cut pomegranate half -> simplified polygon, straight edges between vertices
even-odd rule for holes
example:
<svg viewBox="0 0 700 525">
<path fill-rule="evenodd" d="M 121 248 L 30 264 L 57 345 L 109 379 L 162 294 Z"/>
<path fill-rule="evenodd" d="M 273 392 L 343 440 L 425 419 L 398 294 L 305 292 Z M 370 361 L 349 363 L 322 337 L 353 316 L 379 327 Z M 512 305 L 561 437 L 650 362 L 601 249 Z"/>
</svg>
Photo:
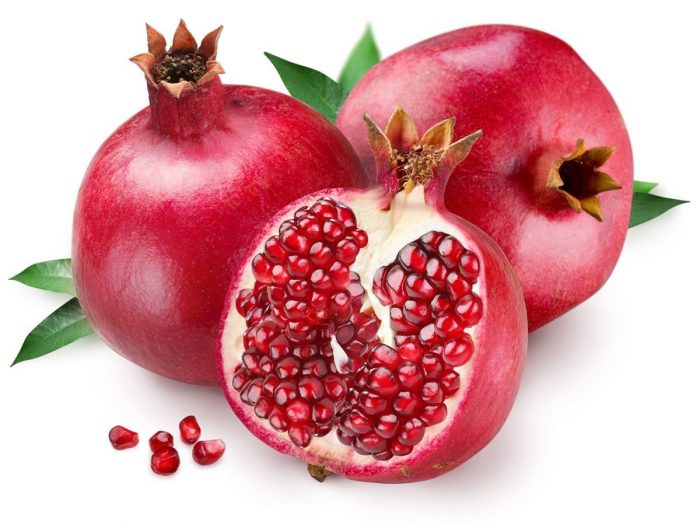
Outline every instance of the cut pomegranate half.
<svg viewBox="0 0 700 525">
<path fill-rule="evenodd" d="M 484 446 L 500 427 L 513 401 L 522 369 L 526 337 L 524 303 L 512 271 L 499 249 L 481 231 L 446 211 L 441 201 L 444 181 L 453 167 L 465 157 L 478 134 L 452 143 L 452 120 L 440 123 L 424 135 L 420 146 L 402 152 L 395 142 L 416 130 L 411 120 L 399 109 L 383 134 L 369 121 L 381 171 L 387 162 L 385 187 L 368 190 L 338 189 L 310 195 L 285 209 L 265 228 L 248 266 L 234 279 L 221 333 L 220 364 L 224 389 L 234 410 L 253 433 L 278 450 L 299 456 L 317 467 L 309 472 L 334 471 L 350 477 L 375 481 L 411 481 L 433 477 L 458 465 Z"/>
</svg>

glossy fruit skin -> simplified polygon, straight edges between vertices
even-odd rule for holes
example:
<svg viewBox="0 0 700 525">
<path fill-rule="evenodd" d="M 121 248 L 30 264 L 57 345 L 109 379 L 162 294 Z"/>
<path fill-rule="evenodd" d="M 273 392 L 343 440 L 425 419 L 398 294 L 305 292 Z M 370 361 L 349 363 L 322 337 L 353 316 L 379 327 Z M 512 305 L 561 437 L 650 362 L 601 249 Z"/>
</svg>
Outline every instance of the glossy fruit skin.
<svg viewBox="0 0 700 525">
<path fill-rule="evenodd" d="M 156 452 L 160 449 L 173 446 L 173 435 L 165 431 L 158 431 L 149 438 L 149 446 L 152 452 Z"/>
<path fill-rule="evenodd" d="M 468 389 L 448 416 L 451 422 L 437 436 L 405 458 L 395 458 L 388 462 L 355 460 L 357 456 L 350 455 L 334 458 L 322 456 L 316 447 L 300 448 L 283 438 L 255 415 L 252 409 L 241 401 L 239 394 L 231 388 L 232 371 L 224 365 L 224 346 L 226 317 L 229 310 L 234 309 L 243 269 L 233 277 L 221 323 L 218 359 L 221 384 L 231 407 L 250 432 L 269 446 L 284 454 L 295 456 L 312 465 L 322 465 L 337 474 L 360 481 L 383 483 L 402 483 L 426 480 L 443 474 L 461 465 L 485 446 L 501 428 L 514 402 L 524 367 L 527 344 L 527 322 L 522 294 L 514 272 L 501 250 L 492 239 L 477 228 L 447 211 L 441 202 L 443 189 L 431 198 L 432 204 L 444 217 L 448 217 L 469 241 L 468 245 L 481 262 L 482 272 L 479 279 L 485 291 L 482 297 L 485 306 L 476 337 L 484 351 L 475 353 Z M 268 238 L 281 222 L 302 205 L 306 205 L 321 197 L 329 196 L 343 203 L 348 194 L 358 190 L 334 189 L 309 195 L 282 210 L 264 227 L 257 241 L 251 244 L 246 258 L 249 262 L 257 251 L 257 247 Z"/>
<path fill-rule="evenodd" d="M 77 292 L 85 314 L 100 336 L 117 352 L 141 366 L 163 376 L 190 383 L 212 385 L 217 383 L 215 360 L 217 326 L 228 283 L 256 232 L 279 208 L 308 192 L 335 185 L 363 186 L 365 173 L 349 143 L 326 119 L 291 97 L 256 87 L 222 85 L 218 77 L 176 99 L 164 89 L 149 88 L 151 106 L 134 115 L 107 139 L 90 163 L 78 196 L 74 217 L 72 254 Z"/>
<path fill-rule="evenodd" d="M 197 442 L 201 434 L 201 428 L 195 416 L 189 415 L 182 419 L 179 424 L 180 437 L 183 442 L 187 444 L 193 444 Z"/>
<path fill-rule="evenodd" d="M 119 425 L 118 425 L 109 430 L 109 439 L 113 447 L 117 450 L 121 450 L 135 447 L 139 442 L 139 437 L 138 433 Z"/>
<path fill-rule="evenodd" d="M 399 104 L 423 127 L 445 118 L 457 117 L 456 134 L 460 137 L 475 128 L 483 128 L 484 136 L 474 147 L 467 162 L 456 169 L 448 184 L 445 199 L 448 208 L 484 230 L 500 244 L 516 271 L 525 295 L 530 332 L 551 321 L 593 295 L 608 279 L 617 261 L 625 238 L 631 207 L 633 166 L 630 142 L 621 114 L 607 89 L 570 46 L 550 34 L 522 27 L 499 25 L 472 26 L 440 35 L 407 48 L 377 64 L 356 84 L 340 111 L 336 124 L 345 133 L 367 167 L 374 166 L 361 116 L 366 112 L 382 123 Z M 622 185 L 622 189 L 599 194 L 604 222 L 568 208 L 564 198 L 545 187 L 549 169 L 556 159 L 569 154 L 580 137 L 587 146 L 614 146 L 617 150 L 602 169 Z"/>
<path fill-rule="evenodd" d="M 180 465 L 180 460 L 179 455 L 176 449 L 172 447 L 164 447 L 154 452 L 151 458 L 151 470 L 158 475 L 167 476 L 174 474 L 178 469 Z"/>
<path fill-rule="evenodd" d="M 195 462 L 204 466 L 210 465 L 218 461 L 222 456 L 225 451 L 225 445 L 223 441 L 219 439 L 213 440 L 199 441 L 195 444 L 192 450 L 192 456 Z"/>
</svg>

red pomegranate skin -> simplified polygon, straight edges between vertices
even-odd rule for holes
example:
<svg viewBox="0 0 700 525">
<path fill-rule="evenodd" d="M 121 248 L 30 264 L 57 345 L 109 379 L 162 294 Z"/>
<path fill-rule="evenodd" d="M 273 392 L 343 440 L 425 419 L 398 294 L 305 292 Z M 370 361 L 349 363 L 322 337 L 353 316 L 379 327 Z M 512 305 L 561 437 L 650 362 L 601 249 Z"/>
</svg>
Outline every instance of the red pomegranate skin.
<svg viewBox="0 0 700 525">
<path fill-rule="evenodd" d="M 77 293 L 87 318 L 102 338 L 121 355 L 154 373 L 189 383 L 209 385 L 217 384 L 216 359 L 217 327 L 229 281 L 261 227 L 284 205 L 307 193 L 333 186 L 363 186 L 366 174 L 348 141 L 325 118 L 289 96 L 257 87 L 222 85 L 218 77 L 176 98 L 165 89 L 149 86 L 150 104 L 118 128 L 99 149 L 88 168 L 77 199 L 74 220 L 72 252 Z"/>
<path fill-rule="evenodd" d="M 339 114 L 336 125 L 345 133 L 367 167 L 374 165 L 361 115 L 368 113 L 377 121 L 385 121 L 397 105 L 404 107 L 420 128 L 453 115 L 457 118 L 456 135 L 461 136 L 475 128 L 483 128 L 484 136 L 474 147 L 467 163 L 458 167 L 449 182 L 446 194 L 447 207 L 487 232 L 499 244 L 516 270 L 527 303 L 529 331 L 541 327 L 593 295 L 610 276 L 623 246 L 630 214 L 633 178 L 633 162 L 629 138 L 621 114 L 607 89 L 571 47 L 556 37 L 536 30 L 508 25 L 486 25 L 461 29 L 428 39 L 395 54 L 373 67 L 350 93 Z M 554 161 L 571 153 L 579 137 L 588 146 L 613 146 L 617 150 L 601 169 L 622 185 L 622 189 L 599 194 L 603 222 L 571 209 L 561 195 L 547 187 L 547 177 Z"/>
</svg>

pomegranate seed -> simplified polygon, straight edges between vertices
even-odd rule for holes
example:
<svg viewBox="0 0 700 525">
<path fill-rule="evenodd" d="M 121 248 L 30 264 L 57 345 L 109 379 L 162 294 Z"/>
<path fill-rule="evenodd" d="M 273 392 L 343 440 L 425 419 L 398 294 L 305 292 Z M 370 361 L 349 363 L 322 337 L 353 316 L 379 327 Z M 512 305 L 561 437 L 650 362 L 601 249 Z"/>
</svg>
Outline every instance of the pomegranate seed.
<svg viewBox="0 0 700 525">
<path fill-rule="evenodd" d="M 314 429 L 314 436 L 322 437 L 323 436 L 328 434 L 333 428 L 332 424 L 318 425 L 318 423 Z"/>
<path fill-rule="evenodd" d="M 335 414 L 335 409 L 334 405 L 332 401 L 328 399 L 321 399 L 317 404 L 313 406 L 312 411 L 311 417 L 314 422 L 320 425 L 323 425 L 331 422 Z"/>
<path fill-rule="evenodd" d="M 179 428 L 182 441 L 187 444 L 194 444 L 199 438 L 201 433 L 201 429 L 194 415 L 190 415 L 182 419 L 179 424 Z"/>
<path fill-rule="evenodd" d="M 423 372 L 427 379 L 437 379 L 440 375 L 443 369 L 443 365 L 441 361 L 440 357 L 432 353 L 428 353 L 423 356 L 421 365 L 422 363 Z"/>
<path fill-rule="evenodd" d="M 354 316 L 353 323 L 355 327 L 355 334 L 357 338 L 364 342 L 371 342 L 376 337 L 379 327 L 376 317 L 361 313 Z"/>
<path fill-rule="evenodd" d="M 474 346 L 472 341 L 468 334 L 464 334 L 461 338 L 450 341 L 446 343 L 443 358 L 446 364 L 453 367 L 462 366 L 471 358 L 474 350 Z"/>
<path fill-rule="evenodd" d="M 398 353 L 403 360 L 414 362 L 418 362 L 422 356 L 423 351 L 419 345 L 414 342 L 409 341 L 402 344 L 398 347 Z"/>
<path fill-rule="evenodd" d="M 403 362 L 397 369 L 397 376 L 402 386 L 409 390 L 414 390 L 418 388 L 422 385 L 424 380 L 423 373 L 419 366 L 413 362 Z"/>
<path fill-rule="evenodd" d="M 313 436 L 313 432 L 309 426 L 301 425 L 303 426 L 290 426 L 288 433 L 289 437 L 293 444 L 300 447 L 305 447 L 309 445 Z"/>
<path fill-rule="evenodd" d="M 445 266 L 438 258 L 432 258 L 428 260 L 426 267 L 426 276 L 439 288 L 443 287 L 447 274 L 447 270 Z"/>
<path fill-rule="evenodd" d="M 325 239 L 330 242 L 335 243 L 344 237 L 345 233 L 345 227 L 341 223 L 333 219 L 331 219 L 323 223 L 323 234 Z"/>
<path fill-rule="evenodd" d="M 349 429 L 356 434 L 363 434 L 369 432 L 372 428 L 372 424 L 369 418 L 357 410 L 352 410 L 347 416 L 347 425 Z"/>
<path fill-rule="evenodd" d="M 308 280 L 302 279 L 290 279 L 285 289 L 286 293 L 293 298 L 307 300 L 311 298 L 311 294 L 312 290 L 311 286 Z"/>
<path fill-rule="evenodd" d="M 333 282 L 328 274 L 324 270 L 320 269 L 315 269 L 312 273 L 310 277 L 310 281 L 313 286 L 318 290 L 328 290 L 332 288 Z"/>
<path fill-rule="evenodd" d="M 393 441 L 391 444 L 391 451 L 393 455 L 398 456 L 405 456 L 411 453 L 414 447 L 407 445 L 402 444 L 398 441 Z"/>
<path fill-rule="evenodd" d="M 341 203 L 336 203 L 337 216 L 341 223 L 347 228 L 353 228 L 357 225 L 356 220 L 355 214 L 350 208 L 345 205 Z"/>
<path fill-rule="evenodd" d="M 221 458 L 225 450 L 225 443 L 220 439 L 216 439 L 214 440 L 200 441 L 196 443 L 192 451 L 193 460 L 200 465 L 211 465 Z"/>
<path fill-rule="evenodd" d="M 339 242 L 336 247 L 336 256 L 338 260 L 347 264 L 351 264 L 355 261 L 357 256 L 359 252 L 359 248 L 358 243 L 351 239 L 344 239 Z"/>
<path fill-rule="evenodd" d="M 268 239 L 265 244 L 264 252 L 267 257 L 271 261 L 275 263 L 282 263 L 286 259 L 288 254 L 286 250 L 282 245 L 279 240 L 279 238 L 275 236 Z"/>
<path fill-rule="evenodd" d="M 424 326 L 421 329 L 419 334 L 421 342 L 429 346 L 433 346 L 441 341 L 441 339 L 437 331 L 434 322 Z"/>
<path fill-rule="evenodd" d="M 471 286 L 466 279 L 456 272 L 451 272 L 447 277 L 446 281 L 447 283 L 447 290 L 450 297 L 453 301 L 457 301 L 471 292 Z"/>
<path fill-rule="evenodd" d="M 385 450 L 385 451 L 378 453 L 373 454 L 373 457 L 377 460 L 382 461 L 386 461 L 392 458 L 393 457 L 393 453 L 389 450 Z"/>
<path fill-rule="evenodd" d="M 397 441 L 404 445 L 413 447 L 421 441 L 425 433 L 425 425 L 419 418 L 413 418 L 404 424 L 397 436 Z"/>
<path fill-rule="evenodd" d="M 290 276 L 298 278 L 304 278 L 311 274 L 312 268 L 311 262 L 305 257 L 297 255 L 292 255 L 287 259 L 286 270 Z"/>
<path fill-rule="evenodd" d="M 379 367 L 371 370 L 368 375 L 367 382 L 368 388 L 377 394 L 383 397 L 390 397 L 396 394 L 399 389 L 399 385 L 397 379 L 390 370 L 384 367 Z"/>
<path fill-rule="evenodd" d="M 406 278 L 405 289 L 407 295 L 412 298 L 430 300 L 434 297 L 437 292 L 436 288 L 424 277 L 418 274 L 412 273 Z"/>
<path fill-rule="evenodd" d="M 428 259 L 428 257 L 423 250 L 420 249 L 417 244 L 412 243 L 405 246 L 399 251 L 398 260 L 407 272 L 417 272 L 421 273 L 425 271 Z"/>
<path fill-rule="evenodd" d="M 304 423 L 310 421 L 311 417 L 311 408 L 307 400 L 301 399 L 294 399 L 287 404 L 286 409 L 286 415 L 289 422 L 293 424 L 298 423 Z"/>
<path fill-rule="evenodd" d="M 321 377 L 325 376 L 328 372 L 328 366 L 323 358 L 314 358 L 304 363 L 302 370 L 302 375 L 313 375 L 317 377 Z"/>
<path fill-rule="evenodd" d="M 437 316 L 446 312 L 452 308 L 452 302 L 447 295 L 441 294 L 437 294 L 432 300 L 430 305 L 434 315 Z"/>
<path fill-rule="evenodd" d="M 399 416 L 406 417 L 410 417 L 414 415 L 416 411 L 420 408 L 419 399 L 415 393 L 406 391 L 403 391 L 398 393 L 396 397 L 394 398 L 393 409 Z"/>
<path fill-rule="evenodd" d="M 388 405 L 387 400 L 384 398 L 370 392 L 361 392 L 359 399 L 359 403 L 365 414 L 372 416 L 377 415 L 385 411 Z"/>
<path fill-rule="evenodd" d="M 410 322 L 405 318 L 403 310 L 399 307 L 390 307 L 390 323 L 391 329 L 395 332 L 403 334 L 414 334 L 418 332 L 420 327 Z"/>
<path fill-rule="evenodd" d="M 156 452 L 162 448 L 169 447 L 173 447 L 173 435 L 165 431 L 158 431 L 149 438 L 149 446 L 152 452 Z"/>
<path fill-rule="evenodd" d="M 387 414 L 380 416 L 375 427 L 375 432 L 380 436 L 388 439 L 394 437 L 398 429 L 399 425 L 399 421 L 398 417 L 394 414 Z"/>
<path fill-rule="evenodd" d="M 272 428 L 280 432 L 287 431 L 288 427 L 288 423 L 282 409 L 278 407 L 273 407 L 269 415 L 269 421 Z"/>
<path fill-rule="evenodd" d="M 457 317 L 451 314 L 443 314 L 435 319 L 435 332 L 438 337 L 443 338 L 448 338 L 455 337 L 463 333 L 463 329 L 462 325 Z"/>
<path fill-rule="evenodd" d="M 447 407 L 443 404 L 438 405 L 427 405 L 424 409 L 423 414 L 419 417 L 427 426 L 432 426 L 437 424 L 445 420 L 447 416 Z"/>
<path fill-rule="evenodd" d="M 388 272 L 389 267 L 380 267 L 375 273 L 373 280 L 373 285 L 372 289 L 373 293 L 379 300 L 382 305 L 387 306 L 392 303 L 392 298 L 389 293 L 385 291 L 386 289 L 385 279 Z"/>
<path fill-rule="evenodd" d="M 246 395 L 249 404 L 254 405 L 258 400 L 262 392 L 262 387 L 263 379 L 258 377 L 250 381 L 249 385 L 246 389 Z M 199 432 L 196 437 L 199 438 Z"/>
<path fill-rule="evenodd" d="M 306 236 L 295 227 L 294 227 L 281 232 L 279 238 L 284 247 L 288 249 L 289 251 L 301 254 L 306 254 L 309 250 L 310 241 Z"/>
<path fill-rule="evenodd" d="M 139 443 L 139 437 L 137 433 L 119 425 L 109 430 L 109 439 L 113 447 L 118 450 L 121 450 L 134 447 Z"/>
<path fill-rule="evenodd" d="M 371 367 L 385 366 L 393 370 L 397 366 L 401 359 L 396 350 L 384 344 L 380 344 L 372 350 L 368 362 Z"/>
<path fill-rule="evenodd" d="M 321 226 L 318 220 L 314 218 L 308 217 L 303 217 L 298 222 L 299 227 L 306 237 L 311 240 L 318 240 L 321 236 Z"/>
<path fill-rule="evenodd" d="M 232 383 L 233 388 L 237 391 L 240 391 L 242 387 L 249 379 L 248 372 L 239 365 L 233 376 Z"/>
<path fill-rule="evenodd" d="M 350 272 L 348 268 L 340 262 L 336 262 L 331 265 L 329 272 L 329 275 L 333 284 L 337 288 L 344 288 L 348 286 L 350 282 Z"/>
<path fill-rule="evenodd" d="M 426 250 L 431 253 L 435 253 L 438 251 L 438 247 L 440 243 L 444 238 L 445 234 L 437 232 L 432 231 L 425 234 L 420 238 L 420 241 Z"/>
<path fill-rule="evenodd" d="M 351 232 L 351 235 L 357 243 L 360 248 L 366 247 L 368 243 L 368 238 L 367 233 L 363 230 L 355 230 Z"/>
<path fill-rule="evenodd" d="M 353 440 L 353 436 L 344 432 L 339 427 L 336 431 L 337 436 L 339 441 L 343 444 L 347 446 L 353 445 L 352 444 Z"/>
<path fill-rule="evenodd" d="M 371 453 L 379 453 L 385 451 L 387 444 L 386 439 L 373 432 L 369 432 L 357 437 L 356 441 L 359 446 L 365 451 Z"/>
<path fill-rule="evenodd" d="M 421 393 L 421 398 L 426 404 L 433 405 L 441 404 L 444 400 L 444 395 L 437 381 L 429 381 L 424 384 Z"/>
<path fill-rule="evenodd" d="M 252 263 L 253 277 L 259 282 L 268 284 L 272 282 L 272 273 L 271 275 L 272 263 L 264 254 L 258 254 L 253 258 Z"/>
<path fill-rule="evenodd" d="M 337 401 L 342 399 L 345 397 L 347 390 L 347 386 L 344 379 L 338 376 L 332 375 L 326 375 L 323 380 L 324 382 L 326 391 L 328 395 L 333 401 Z"/>
<path fill-rule="evenodd" d="M 309 376 L 305 376 L 298 382 L 298 389 L 300 397 L 309 401 L 313 401 L 321 399 L 324 394 L 324 384 L 317 377 Z"/>
<path fill-rule="evenodd" d="M 470 284 L 474 284 L 477 280 L 480 267 L 479 261 L 475 254 L 469 251 L 465 251 L 463 255 L 460 257 L 459 264 L 459 270 L 461 273 Z"/>
<path fill-rule="evenodd" d="M 454 237 L 447 235 L 440 243 L 438 247 L 438 251 L 445 265 L 449 268 L 453 268 L 457 266 L 464 249 L 459 242 Z"/>
<path fill-rule="evenodd" d="M 309 257 L 314 266 L 320 268 L 325 269 L 329 267 L 333 261 L 333 252 L 330 247 L 319 241 L 312 245 L 309 251 Z"/>
<path fill-rule="evenodd" d="M 311 210 L 319 219 L 332 219 L 337 217 L 337 213 L 334 199 L 324 199 L 322 198 L 312 205 Z"/>
<path fill-rule="evenodd" d="M 446 370 L 441 376 L 440 380 L 442 388 L 445 394 L 449 396 L 453 394 L 459 389 L 460 383 L 460 379 L 459 375 L 456 371 L 452 370 Z"/>
<path fill-rule="evenodd" d="M 251 289 L 242 289 L 236 299 L 236 307 L 238 312 L 243 316 L 247 316 L 248 312 L 255 306 L 256 300 Z"/>
<path fill-rule="evenodd" d="M 269 398 L 263 396 L 258 399 L 255 405 L 254 410 L 255 414 L 262 419 L 266 419 L 270 413 L 273 407 L 272 403 Z"/>
<path fill-rule="evenodd" d="M 294 383 L 290 381 L 284 381 L 278 385 L 274 392 L 274 398 L 275 402 L 279 405 L 285 405 L 292 400 L 296 399 L 298 395 L 296 391 L 296 387 Z"/>
<path fill-rule="evenodd" d="M 428 304 L 422 301 L 410 299 L 404 303 L 403 310 L 405 319 L 411 323 L 418 325 L 429 323 L 432 319 L 432 315 L 431 310 Z"/>
<path fill-rule="evenodd" d="M 153 453 L 151 460 L 151 467 L 153 472 L 159 475 L 167 476 L 176 472 L 179 467 L 180 463 L 179 455 L 176 449 L 172 447 L 164 447 Z"/>
<path fill-rule="evenodd" d="M 482 303 L 480 298 L 476 294 L 472 293 L 466 295 L 458 301 L 455 307 L 455 311 L 462 320 L 465 326 L 468 327 L 472 326 L 479 322 L 482 314 Z"/>
<path fill-rule="evenodd" d="M 388 271 L 385 277 L 385 292 L 387 292 L 391 298 L 391 303 L 399 303 L 403 297 L 403 291 L 404 283 L 406 279 L 406 275 L 403 270 L 399 265 L 393 265 Z"/>
</svg>

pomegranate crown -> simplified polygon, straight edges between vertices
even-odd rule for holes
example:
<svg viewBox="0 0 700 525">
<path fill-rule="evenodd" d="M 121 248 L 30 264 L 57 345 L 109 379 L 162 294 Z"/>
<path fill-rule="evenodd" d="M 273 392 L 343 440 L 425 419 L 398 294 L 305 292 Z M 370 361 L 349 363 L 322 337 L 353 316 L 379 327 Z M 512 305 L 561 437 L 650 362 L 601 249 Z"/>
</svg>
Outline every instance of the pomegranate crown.
<svg viewBox="0 0 700 525">
<path fill-rule="evenodd" d="M 410 191 L 415 185 L 427 186 L 435 180 L 443 188 L 451 173 L 468 155 L 473 145 L 484 134 L 479 130 L 453 142 L 455 118 L 446 119 L 434 125 L 420 137 L 415 122 L 402 108 L 397 106 L 389 119 L 385 131 L 381 130 L 367 113 L 364 117 L 368 130 L 369 144 L 375 159 L 379 180 L 388 195 L 393 195 L 405 189 Z"/>
<path fill-rule="evenodd" d="M 210 32 L 204 37 L 199 45 L 186 26 L 185 21 L 181 20 L 175 31 L 170 49 L 166 51 L 166 41 L 163 35 L 146 23 L 148 52 L 137 55 L 130 59 L 143 71 L 150 86 L 156 89 L 161 87 L 167 90 L 174 98 L 179 98 L 183 92 L 193 90 L 198 86 L 210 81 L 225 71 L 216 60 L 218 41 L 223 25 Z"/>
</svg>

